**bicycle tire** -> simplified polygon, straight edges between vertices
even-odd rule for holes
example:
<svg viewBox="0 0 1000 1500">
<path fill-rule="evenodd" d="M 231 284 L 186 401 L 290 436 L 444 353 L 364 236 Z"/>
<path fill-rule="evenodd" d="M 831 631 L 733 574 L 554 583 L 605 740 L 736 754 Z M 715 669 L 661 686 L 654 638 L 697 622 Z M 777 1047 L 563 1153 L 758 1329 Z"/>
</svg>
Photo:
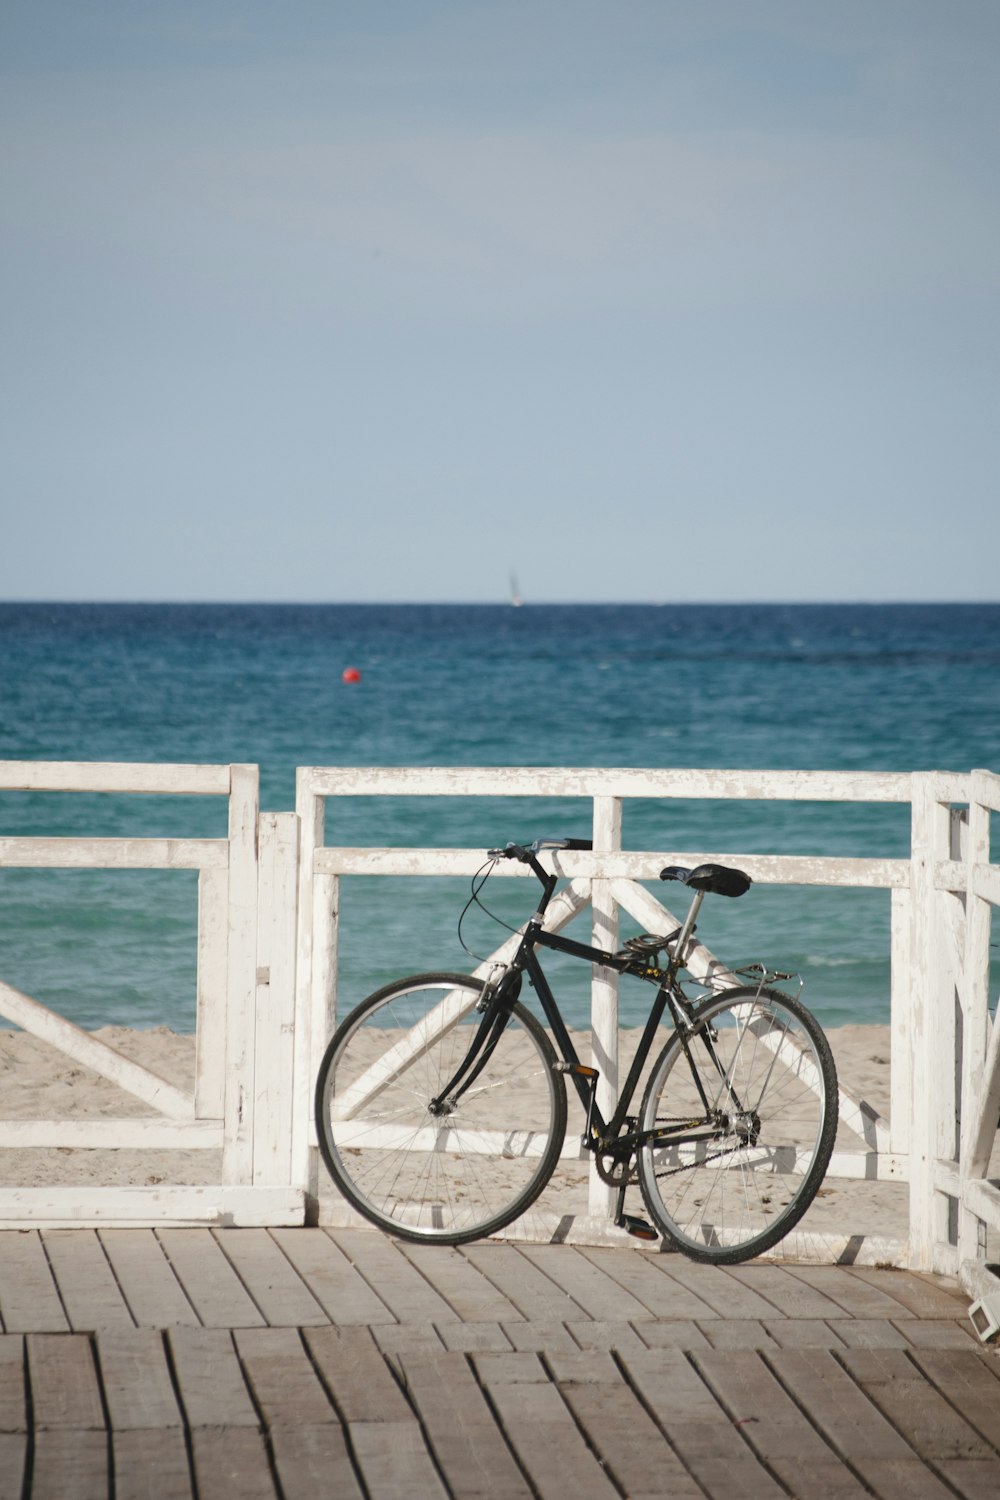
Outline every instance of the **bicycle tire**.
<svg viewBox="0 0 1000 1500">
<path fill-rule="evenodd" d="M 685 1143 L 647 1144 L 640 1148 L 637 1165 L 642 1194 L 649 1213 L 669 1243 L 695 1261 L 730 1264 L 753 1257 L 774 1246 L 798 1222 L 816 1195 L 832 1155 L 838 1120 L 837 1080 L 833 1057 L 821 1026 L 800 1001 L 777 991 L 749 988 L 730 990 L 699 1007 L 687 1052 L 679 1032 L 673 1035 L 655 1061 L 643 1098 L 639 1123 L 642 1130 L 707 1116 L 694 1076 L 696 1071 L 717 1122 L 697 1139 L 692 1131 Z M 733 1107 L 733 1094 L 743 1108 Z"/>
<path fill-rule="evenodd" d="M 427 1106 L 452 1079 L 470 1042 L 483 982 L 467 975 L 437 972 L 412 976 L 387 985 L 359 1004 L 335 1031 L 318 1071 L 315 1100 L 318 1140 L 324 1163 L 343 1196 L 368 1220 L 401 1239 L 455 1245 L 493 1234 L 520 1216 L 540 1194 L 556 1166 L 565 1133 L 567 1110 L 565 1081 L 554 1069 L 556 1054 L 540 1023 L 517 1002 L 493 1054 L 451 1114 L 434 1116 Z M 505 1118 L 499 1099 L 509 1099 Z"/>
</svg>

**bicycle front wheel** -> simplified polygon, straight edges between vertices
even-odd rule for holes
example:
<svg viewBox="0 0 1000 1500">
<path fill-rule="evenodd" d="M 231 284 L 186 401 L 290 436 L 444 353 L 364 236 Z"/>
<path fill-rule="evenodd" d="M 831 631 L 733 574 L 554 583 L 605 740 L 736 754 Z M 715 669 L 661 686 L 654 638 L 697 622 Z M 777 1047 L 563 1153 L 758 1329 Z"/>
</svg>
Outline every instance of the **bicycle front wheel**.
<svg viewBox="0 0 1000 1500">
<path fill-rule="evenodd" d="M 556 1055 L 543 1029 L 530 1013 L 517 1003 L 485 1066 L 453 1106 L 438 1102 L 468 1051 L 483 1017 L 476 1009 L 484 983 L 469 976 L 435 972 L 397 981 L 364 1000 L 339 1026 L 322 1061 L 316 1087 L 316 1122 L 322 1158 L 341 1193 L 367 1219 L 400 1238 L 454 1245 L 494 1233 L 520 1216 L 544 1188 L 558 1160 L 566 1125 L 566 1092 L 563 1077 L 555 1072 Z"/>
<path fill-rule="evenodd" d="M 750 988 L 729 991 L 696 1011 L 694 1029 L 685 1039 L 675 1032 L 654 1065 L 641 1107 L 640 1129 L 670 1132 L 640 1148 L 637 1169 L 646 1206 L 667 1240 L 694 1260 L 727 1263 L 745 1260 L 772 1247 L 796 1224 L 814 1198 L 830 1160 L 838 1121 L 837 1081 L 832 1054 L 820 1025 L 800 1001 L 777 992 Z"/>
</svg>

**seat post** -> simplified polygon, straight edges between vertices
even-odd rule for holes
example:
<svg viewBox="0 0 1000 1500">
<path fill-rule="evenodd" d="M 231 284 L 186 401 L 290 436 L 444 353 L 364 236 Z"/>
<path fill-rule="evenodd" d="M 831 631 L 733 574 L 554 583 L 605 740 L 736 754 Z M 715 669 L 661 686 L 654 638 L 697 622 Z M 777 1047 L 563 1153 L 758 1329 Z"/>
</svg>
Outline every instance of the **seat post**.
<svg viewBox="0 0 1000 1500">
<path fill-rule="evenodd" d="M 675 961 L 678 967 L 683 966 L 688 940 L 693 932 L 698 914 L 706 893 L 702 890 L 695 890 L 690 907 L 674 947 Z"/>
</svg>

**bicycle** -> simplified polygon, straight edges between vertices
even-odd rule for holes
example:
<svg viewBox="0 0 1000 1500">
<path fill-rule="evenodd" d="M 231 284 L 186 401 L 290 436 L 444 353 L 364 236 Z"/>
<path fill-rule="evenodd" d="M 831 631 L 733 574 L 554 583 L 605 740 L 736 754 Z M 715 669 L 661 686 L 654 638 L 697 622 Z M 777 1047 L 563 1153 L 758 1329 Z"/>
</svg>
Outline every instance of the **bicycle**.
<svg viewBox="0 0 1000 1500">
<path fill-rule="evenodd" d="M 316 1087 L 316 1122 L 322 1159 L 343 1196 L 368 1220 L 401 1239 L 456 1245 L 496 1233 L 522 1215 L 542 1193 L 560 1158 L 567 1126 L 567 1078 L 572 1082 L 585 1116 L 581 1150 L 593 1155 L 601 1179 L 617 1190 L 616 1224 L 642 1239 L 662 1239 L 694 1260 L 733 1264 L 771 1248 L 797 1223 L 815 1196 L 831 1158 L 838 1118 L 836 1069 L 825 1034 L 799 997 L 772 987 L 793 977 L 754 964 L 738 972 L 744 983 L 690 997 L 679 980 L 706 894 L 740 897 L 753 883 L 744 872 L 717 864 L 663 868 L 660 879 L 682 882 L 693 894 L 683 925 L 667 935 L 642 934 L 614 953 L 571 940 L 542 926 L 559 878 L 538 862 L 542 851 L 591 849 L 590 841 L 564 838 L 491 850 L 472 890 L 475 901 L 500 858 L 528 865 L 543 887 L 538 907 L 522 930 L 512 961 L 496 966 L 487 980 L 455 973 L 427 973 L 387 984 L 358 1005 L 337 1028 L 322 1060 Z M 656 992 L 615 1111 L 606 1121 L 596 1101 L 597 1069 L 581 1061 L 540 964 L 539 949 L 553 950 L 656 985 Z M 662 1020 L 673 1030 L 650 1068 L 637 1115 L 628 1112 Z M 625 1189 L 637 1183 L 651 1221 L 624 1212 Z M 526 975 L 548 1024 L 548 1032 L 518 998 Z"/>
</svg>

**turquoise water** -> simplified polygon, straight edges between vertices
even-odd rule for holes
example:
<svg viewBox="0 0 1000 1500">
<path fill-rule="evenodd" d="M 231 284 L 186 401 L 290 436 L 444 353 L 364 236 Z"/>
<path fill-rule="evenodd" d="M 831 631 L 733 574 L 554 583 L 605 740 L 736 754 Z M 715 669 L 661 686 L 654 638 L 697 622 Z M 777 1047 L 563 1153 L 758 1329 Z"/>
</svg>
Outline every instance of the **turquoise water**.
<svg viewBox="0 0 1000 1500">
<path fill-rule="evenodd" d="M 0 604 L 0 755 L 14 759 L 252 762 L 261 765 L 263 808 L 292 809 L 297 765 L 532 765 L 903 770 L 1000 768 L 1000 606 L 525 606 L 163 606 Z M 0 977 L 82 1024 L 193 1026 L 196 875 L 188 872 L 67 872 L 0 870 Z M 803 974 L 808 1000 L 827 1023 L 887 1019 L 889 894 L 756 886 L 742 901 L 707 904 L 700 927 L 707 942 L 731 962 L 760 957 Z M 908 852 L 908 811 L 900 807 L 635 801 L 625 806 L 624 844 L 637 849 L 873 855 Z M 467 881 L 345 880 L 342 991 L 348 1003 L 398 973 L 429 967 L 470 967 L 455 933 Z M 527 799 L 355 799 L 328 807 L 328 842 L 482 847 L 544 833 L 589 834 L 589 805 Z M 220 800 L 0 793 L 0 834 L 224 835 L 226 809 Z M 513 922 L 531 910 L 531 887 L 498 880 L 488 891 L 499 914 Z M 586 971 L 575 965 L 561 971 L 574 1019 L 585 1017 Z M 477 953 L 492 951 L 504 934 L 477 913 L 464 934 Z M 639 1020 L 649 992 L 624 1000 L 625 1020 Z M 362 672 L 359 684 L 341 681 L 348 665 Z"/>
</svg>

